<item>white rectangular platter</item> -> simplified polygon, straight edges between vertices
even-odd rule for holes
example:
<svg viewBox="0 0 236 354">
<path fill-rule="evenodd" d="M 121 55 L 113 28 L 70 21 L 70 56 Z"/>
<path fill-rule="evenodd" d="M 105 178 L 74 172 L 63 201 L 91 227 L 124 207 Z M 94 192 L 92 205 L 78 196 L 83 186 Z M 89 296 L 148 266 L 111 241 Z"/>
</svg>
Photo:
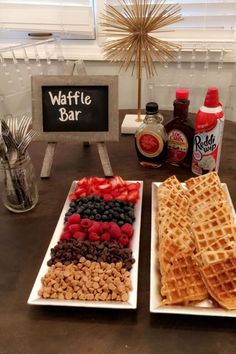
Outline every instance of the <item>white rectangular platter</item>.
<svg viewBox="0 0 236 354">
<path fill-rule="evenodd" d="M 143 183 L 142 181 L 138 181 L 140 184 L 139 195 L 139 199 L 135 206 L 134 213 L 135 211 L 135 222 L 133 223 L 134 233 L 130 246 L 132 249 L 135 262 L 130 273 L 132 285 L 132 289 L 129 294 L 129 298 L 127 302 L 105 301 L 93 301 L 71 300 L 45 299 L 42 298 L 37 294 L 41 287 L 41 279 L 46 273 L 48 269 L 47 263 L 50 258 L 50 250 L 58 243 L 63 227 L 65 214 L 68 210 L 70 201 L 68 196 L 73 192 L 76 185 L 76 181 L 73 181 L 60 216 L 56 227 L 47 251 L 38 274 L 29 297 L 27 303 L 31 305 L 40 305 L 61 306 L 101 308 L 120 309 L 133 309 L 137 308 L 137 299 L 138 277 L 139 249 L 140 237 L 141 217 L 142 205 Z M 127 181 L 130 182 L 138 182 L 136 181 Z"/>
<path fill-rule="evenodd" d="M 150 312 L 155 313 L 179 314 L 192 315 L 213 316 L 232 317 L 236 317 L 236 310 L 228 311 L 224 309 L 219 307 L 215 307 L 210 299 L 207 299 L 201 302 L 194 306 L 168 305 L 161 305 L 162 298 L 159 290 L 161 285 L 160 278 L 159 267 L 157 243 L 157 236 L 156 223 L 155 221 L 157 204 L 156 195 L 157 188 L 162 184 L 158 182 L 154 182 L 152 185 L 152 204 L 151 227 L 151 250 L 150 273 Z M 231 204 L 234 215 L 236 221 L 236 216 L 232 201 L 226 184 L 222 182 L 222 187 L 223 187 L 227 195 L 230 204 Z"/>
</svg>

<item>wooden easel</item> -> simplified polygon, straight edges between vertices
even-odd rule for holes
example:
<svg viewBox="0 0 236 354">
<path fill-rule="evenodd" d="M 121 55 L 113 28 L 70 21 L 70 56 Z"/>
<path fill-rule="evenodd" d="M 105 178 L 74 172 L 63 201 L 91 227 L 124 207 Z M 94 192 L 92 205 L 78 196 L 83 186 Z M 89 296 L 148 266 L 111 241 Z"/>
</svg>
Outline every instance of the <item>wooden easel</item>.
<svg viewBox="0 0 236 354">
<path fill-rule="evenodd" d="M 47 145 L 44 158 L 40 175 L 41 178 L 49 178 L 50 176 L 52 166 L 55 152 L 57 144 L 57 142 L 48 142 Z M 107 149 L 105 142 L 98 142 L 96 143 L 98 151 L 98 152 L 101 162 L 103 168 L 104 174 L 106 177 L 110 177 L 114 176 L 110 161 Z M 79 61 L 75 62 L 72 69 L 72 73 L 65 73 L 65 75 L 86 75 L 86 70 L 84 65 L 82 61 Z M 84 147 L 88 147 L 90 146 L 90 142 L 85 142 L 83 143 Z"/>
</svg>

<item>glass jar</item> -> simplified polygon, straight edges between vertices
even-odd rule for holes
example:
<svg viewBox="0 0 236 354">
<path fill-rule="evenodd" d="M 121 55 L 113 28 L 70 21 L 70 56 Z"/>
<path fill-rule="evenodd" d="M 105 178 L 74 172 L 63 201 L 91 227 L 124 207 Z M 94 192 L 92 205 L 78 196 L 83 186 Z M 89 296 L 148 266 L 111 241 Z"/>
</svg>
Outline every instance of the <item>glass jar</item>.
<svg viewBox="0 0 236 354">
<path fill-rule="evenodd" d="M 135 145 L 138 158 L 140 164 L 145 167 L 150 167 L 157 168 L 161 166 L 166 161 L 167 155 L 167 135 L 163 123 L 163 117 L 158 111 L 158 104 L 155 102 L 149 102 L 146 106 L 146 115 L 142 125 L 137 129 L 135 136 Z"/>
<path fill-rule="evenodd" d="M 18 213 L 25 212 L 32 209 L 36 205 L 38 201 L 38 190 L 36 181 L 36 177 L 33 164 L 32 163 L 29 155 L 25 153 L 25 155 L 19 158 L 12 161 L 7 160 L 1 161 L 1 171 L 2 191 L 2 195 L 4 206 L 11 211 Z"/>
</svg>

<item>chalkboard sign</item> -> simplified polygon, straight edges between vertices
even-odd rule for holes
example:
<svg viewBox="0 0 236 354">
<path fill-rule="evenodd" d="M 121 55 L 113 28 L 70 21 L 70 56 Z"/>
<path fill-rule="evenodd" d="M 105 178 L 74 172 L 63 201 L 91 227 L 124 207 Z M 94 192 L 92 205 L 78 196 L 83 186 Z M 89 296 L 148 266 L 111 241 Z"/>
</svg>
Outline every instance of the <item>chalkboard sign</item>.
<svg viewBox="0 0 236 354">
<path fill-rule="evenodd" d="M 32 76 L 32 103 L 33 125 L 34 129 L 38 131 L 39 135 L 38 140 L 51 141 L 106 141 L 110 140 L 118 142 L 119 136 L 118 107 L 118 76 Z"/>
</svg>

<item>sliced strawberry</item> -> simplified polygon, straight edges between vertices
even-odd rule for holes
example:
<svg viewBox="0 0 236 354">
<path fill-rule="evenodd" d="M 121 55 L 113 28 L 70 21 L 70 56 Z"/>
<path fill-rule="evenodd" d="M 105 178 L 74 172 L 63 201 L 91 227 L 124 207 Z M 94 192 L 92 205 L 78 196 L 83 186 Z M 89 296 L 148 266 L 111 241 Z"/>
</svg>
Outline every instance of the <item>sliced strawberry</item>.
<svg viewBox="0 0 236 354">
<path fill-rule="evenodd" d="M 125 191 L 123 192 L 117 196 L 118 201 L 119 200 L 126 201 L 128 196 L 128 191 Z"/>
<path fill-rule="evenodd" d="M 73 193 L 69 195 L 69 199 L 72 200 L 78 199 L 77 198 L 77 197 L 75 193 Z"/>
<path fill-rule="evenodd" d="M 110 184 L 108 183 L 104 184 L 102 184 L 97 187 L 99 191 L 100 190 L 102 191 L 106 190 L 110 190 L 111 188 Z"/>
<path fill-rule="evenodd" d="M 107 181 L 106 180 L 105 178 L 93 177 L 92 180 L 92 184 L 98 185 L 103 183 Z"/>
<path fill-rule="evenodd" d="M 89 178 L 87 177 L 83 177 L 82 179 L 78 181 L 78 186 L 87 186 L 89 183 Z"/>
<path fill-rule="evenodd" d="M 86 190 L 84 188 L 80 187 L 76 189 L 74 193 L 78 199 L 78 197 L 85 197 L 86 195 Z"/>
<path fill-rule="evenodd" d="M 107 202 L 113 199 L 113 195 L 108 193 L 107 193 L 103 195 L 103 198 L 105 202 Z"/>
<path fill-rule="evenodd" d="M 139 189 L 139 185 L 136 184 L 138 183 L 130 183 L 127 185 L 128 191 L 137 190 Z"/>
<path fill-rule="evenodd" d="M 132 202 L 134 204 L 138 201 L 139 197 L 139 192 L 136 190 L 132 190 L 134 191 L 129 192 L 127 199 L 127 201 Z"/>
</svg>

